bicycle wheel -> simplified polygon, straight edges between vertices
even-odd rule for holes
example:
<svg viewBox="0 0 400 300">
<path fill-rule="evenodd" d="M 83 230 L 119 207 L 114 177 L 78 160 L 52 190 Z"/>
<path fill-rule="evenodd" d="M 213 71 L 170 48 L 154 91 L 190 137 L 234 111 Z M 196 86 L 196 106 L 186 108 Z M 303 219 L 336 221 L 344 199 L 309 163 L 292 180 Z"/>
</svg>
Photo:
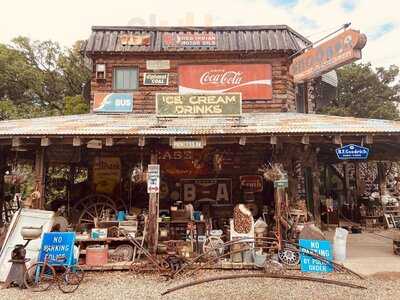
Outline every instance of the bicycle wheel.
<svg viewBox="0 0 400 300">
<path fill-rule="evenodd" d="M 46 291 L 55 281 L 56 275 L 54 268 L 50 265 L 39 262 L 34 264 L 27 269 L 24 275 L 24 281 L 26 288 L 36 292 Z"/>
<path fill-rule="evenodd" d="M 71 272 L 73 272 L 77 274 L 79 278 L 80 283 L 83 280 L 84 276 L 84 271 L 79 265 L 75 265 L 70 267 Z"/>
<path fill-rule="evenodd" d="M 75 291 L 79 286 L 81 281 L 81 279 L 78 274 L 79 273 L 73 272 L 69 269 L 67 269 L 60 277 L 58 281 L 58 286 L 60 290 L 64 293 L 71 293 Z"/>
</svg>

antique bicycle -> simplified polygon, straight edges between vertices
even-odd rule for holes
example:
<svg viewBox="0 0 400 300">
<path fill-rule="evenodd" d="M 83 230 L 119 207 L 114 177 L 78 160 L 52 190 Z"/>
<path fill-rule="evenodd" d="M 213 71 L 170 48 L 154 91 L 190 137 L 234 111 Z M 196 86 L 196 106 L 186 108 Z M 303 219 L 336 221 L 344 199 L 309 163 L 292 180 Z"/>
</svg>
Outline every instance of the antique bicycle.
<svg viewBox="0 0 400 300">
<path fill-rule="evenodd" d="M 65 293 L 72 293 L 78 288 L 84 276 L 84 271 L 77 265 L 65 265 L 66 257 L 62 255 L 58 255 L 54 260 L 50 260 L 48 255 L 46 255 L 44 261 L 35 263 L 27 269 L 24 275 L 24 282 L 26 287 L 32 291 L 37 292 L 46 291 L 55 283 L 57 283 L 59 289 Z"/>
</svg>

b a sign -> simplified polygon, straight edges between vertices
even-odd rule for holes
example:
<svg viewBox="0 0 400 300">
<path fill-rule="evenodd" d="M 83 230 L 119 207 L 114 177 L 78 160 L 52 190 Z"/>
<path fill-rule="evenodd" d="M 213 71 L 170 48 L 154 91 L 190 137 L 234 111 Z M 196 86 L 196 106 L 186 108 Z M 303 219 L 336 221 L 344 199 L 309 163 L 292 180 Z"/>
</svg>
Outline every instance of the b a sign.
<svg viewBox="0 0 400 300">
<path fill-rule="evenodd" d="M 369 149 L 365 147 L 357 145 L 351 144 L 349 144 L 337 149 L 336 148 L 336 152 L 338 159 L 343 160 L 358 160 L 367 159 L 369 154 Z"/>
</svg>

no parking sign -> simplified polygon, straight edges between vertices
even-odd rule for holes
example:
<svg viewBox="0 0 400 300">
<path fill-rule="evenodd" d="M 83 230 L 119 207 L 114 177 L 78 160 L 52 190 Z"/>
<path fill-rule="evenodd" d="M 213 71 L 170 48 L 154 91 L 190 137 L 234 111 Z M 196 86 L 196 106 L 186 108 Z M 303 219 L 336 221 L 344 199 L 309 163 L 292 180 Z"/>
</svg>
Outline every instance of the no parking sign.
<svg viewBox="0 0 400 300">
<path fill-rule="evenodd" d="M 332 261 L 333 257 L 332 252 L 331 242 L 326 240 L 300 240 L 299 243 L 301 247 L 300 255 L 301 261 L 301 272 L 332 272 L 333 268 L 332 264 L 323 262 L 318 259 L 307 254 L 309 253 L 316 254 L 326 259 L 327 260 Z"/>
</svg>

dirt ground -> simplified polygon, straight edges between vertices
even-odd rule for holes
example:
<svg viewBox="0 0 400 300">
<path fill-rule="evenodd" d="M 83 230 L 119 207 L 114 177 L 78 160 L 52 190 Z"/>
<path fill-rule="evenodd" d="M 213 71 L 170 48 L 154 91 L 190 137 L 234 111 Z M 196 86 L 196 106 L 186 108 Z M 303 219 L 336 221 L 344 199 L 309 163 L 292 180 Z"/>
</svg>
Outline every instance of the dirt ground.
<svg viewBox="0 0 400 300">
<path fill-rule="evenodd" d="M 364 280 L 360 280 L 345 274 L 311 275 L 318 277 L 328 278 L 365 286 L 367 289 L 357 289 L 313 282 L 299 281 L 283 279 L 257 278 L 233 279 L 222 281 L 217 281 L 183 289 L 161 297 L 162 292 L 181 283 L 205 277 L 214 277 L 219 275 L 249 273 L 249 271 L 222 272 L 212 271 L 205 271 L 195 278 L 174 280 L 173 282 L 167 282 L 162 278 L 152 275 L 135 275 L 129 272 L 109 272 L 105 273 L 93 272 L 88 273 L 78 290 L 72 294 L 64 294 L 55 286 L 46 292 L 38 293 L 12 288 L 0 291 L 0 299 L 38 299 L 42 300 L 75 299 L 195 299 L 320 299 L 400 299 L 400 273 L 379 273 L 368 277 Z M 299 275 L 300 271 L 291 271 L 293 275 Z"/>
</svg>

